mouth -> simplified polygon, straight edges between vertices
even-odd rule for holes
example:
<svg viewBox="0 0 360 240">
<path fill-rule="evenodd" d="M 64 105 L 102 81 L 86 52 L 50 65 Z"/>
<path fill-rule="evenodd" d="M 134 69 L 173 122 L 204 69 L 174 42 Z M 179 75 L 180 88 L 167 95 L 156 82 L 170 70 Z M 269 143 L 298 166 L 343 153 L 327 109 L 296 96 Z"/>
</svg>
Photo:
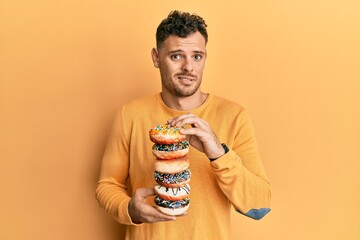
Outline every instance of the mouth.
<svg viewBox="0 0 360 240">
<path fill-rule="evenodd" d="M 193 76 L 183 75 L 178 75 L 177 78 L 179 80 L 184 84 L 186 85 L 190 85 L 192 82 L 196 80 L 197 79 Z"/>
</svg>

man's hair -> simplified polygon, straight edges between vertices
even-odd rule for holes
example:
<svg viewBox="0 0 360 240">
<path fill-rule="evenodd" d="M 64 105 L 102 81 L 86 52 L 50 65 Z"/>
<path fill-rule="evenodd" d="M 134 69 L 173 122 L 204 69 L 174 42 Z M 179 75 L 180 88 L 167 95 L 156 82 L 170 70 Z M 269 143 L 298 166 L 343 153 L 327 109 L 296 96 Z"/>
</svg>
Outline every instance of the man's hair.
<svg viewBox="0 0 360 240">
<path fill-rule="evenodd" d="M 199 15 L 193 14 L 176 10 L 169 13 L 168 17 L 163 20 L 159 25 L 157 29 L 156 36 L 156 45 L 159 49 L 168 36 L 173 35 L 184 38 L 193 33 L 197 31 L 205 38 L 206 44 L 208 40 L 208 36 L 206 28 L 207 26 L 204 20 Z"/>
</svg>

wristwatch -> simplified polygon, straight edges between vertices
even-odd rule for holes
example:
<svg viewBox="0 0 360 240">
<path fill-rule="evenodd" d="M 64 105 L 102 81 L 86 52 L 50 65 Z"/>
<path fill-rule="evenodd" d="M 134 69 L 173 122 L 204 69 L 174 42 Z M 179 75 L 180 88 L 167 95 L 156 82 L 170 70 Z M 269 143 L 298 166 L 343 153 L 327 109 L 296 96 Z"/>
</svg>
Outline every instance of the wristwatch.
<svg viewBox="0 0 360 240">
<path fill-rule="evenodd" d="M 225 152 L 224 155 L 229 152 L 229 148 L 228 147 L 225 143 L 221 143 L 222 147 L 223 147 Z M 209 159 L 211 162 L 221 157 L 221 156 L 217 158 L 209 158 Z"/>
</svg>

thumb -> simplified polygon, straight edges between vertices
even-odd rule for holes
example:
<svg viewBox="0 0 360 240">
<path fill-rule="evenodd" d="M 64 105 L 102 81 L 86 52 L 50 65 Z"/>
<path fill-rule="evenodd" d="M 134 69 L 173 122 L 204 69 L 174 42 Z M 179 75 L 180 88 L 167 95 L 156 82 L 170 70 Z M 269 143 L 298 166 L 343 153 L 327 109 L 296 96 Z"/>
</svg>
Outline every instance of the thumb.
<svg viewBox="0 0 360 240">
<path fill-rule="evenodd" d="M 155 195 L 155 191 L 154 188 L 140 188 L 136 190 L 135 195 L 136 196 L 140 197 L 144 199 L 149 196 L 151 196 Z"/>
</svg>

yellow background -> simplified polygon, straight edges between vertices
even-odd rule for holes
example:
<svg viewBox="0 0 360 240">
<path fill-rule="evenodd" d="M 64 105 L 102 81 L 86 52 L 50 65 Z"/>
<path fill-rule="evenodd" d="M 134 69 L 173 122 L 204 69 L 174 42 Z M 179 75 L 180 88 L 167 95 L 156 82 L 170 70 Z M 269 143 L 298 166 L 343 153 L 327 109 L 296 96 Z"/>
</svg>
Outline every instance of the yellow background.
<svg viewBox="0 0 360 240">
<path fill-rule="evenodd" d="M 94 193 L 106 137 L 116 110 L 121 104 L 140 96 L 154 94 L 160 90 L 159 73 L 151 64 L 150 51 L 155 44 L 155 31 L 158 24 L 171 10 L 176 9 L 197 13 L 205 18 L 209 26 L 208 58 L 203 81 L 203 90 L 224 96 L 241 104 L 249 111 L 254 123 L 262 157 L 272 184 L 273 194 L 272 212 L 261 221 L 255 221 L 234 213 L 232 239 L 302 240 L 307 239 L 360 240 L 360 4 L 358 0 L 252 1 L 160 1 L 91 1 L 71 0 L 56 1 L 36 0 L 32 1 L 2 0 L 0 6 L 0 240 L 34 239 L 40 240 L 89 239 L 116 240 L 123 236 L 123 228 L 97 206 Z"/>
</svg>

